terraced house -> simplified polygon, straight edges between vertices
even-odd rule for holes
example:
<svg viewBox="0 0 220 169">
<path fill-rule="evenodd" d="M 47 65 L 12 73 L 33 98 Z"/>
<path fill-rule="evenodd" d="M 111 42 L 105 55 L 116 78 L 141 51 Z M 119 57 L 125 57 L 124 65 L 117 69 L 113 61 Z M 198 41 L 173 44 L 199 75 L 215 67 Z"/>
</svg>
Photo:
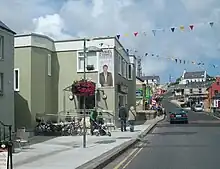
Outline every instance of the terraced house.
<svg viewBox="0 0 220 169">
<path fill-rule="evenodd" d="M 2 22 L 0 20 L 0 119 L 2 123 L 13 125 L 14 127 L 14 86 L 15 85 L 16 88 L 16 83 L 14 85 L 14 74 L 13 75 L 14 65 L 14 36 L 15 32 L 14 32 Z"/>
<path fill-rule="evenodd" d="M 29 34 L 27 35 L 18 35 L 15 39 L 15 68 L 19 73 L 17 93 L 15 100 L 15 109 L 20 118 L 17 119 L 19 126 L 33 127 L 35 123 L 35 116 L 41 114 L 47 114 L 47 116 L 65 116 L 67 112 L 73 115 L 77 115 L 82 113 L 83 101 L 80 96 L 72 95 L 70 90 L 74 80 L 79 80 L 83 78 L 84 64 L 84 52 L 83 54 L 84 41 L 86 44 L 86 55 L 85 64 L 87 68 L 92 65 L 93 69 L 86 69 L 86 78 L 96 83 L 96 95 L 87 98 L 86 103 L 86 108 L 89 109 L 97 107 L 104 112 L 107 112 L 113 119 L 117 118 L 117 115 L 119 103 L 122 104 L 135 105 L 136 100 L 135 96 L 136 88 L 136 57 L 129 54 L 115 37 L 100 37 L 89 40 L 80 39 L 70 40 L 56 41 L 46 36 L 35 34 Z"/>
</svg>

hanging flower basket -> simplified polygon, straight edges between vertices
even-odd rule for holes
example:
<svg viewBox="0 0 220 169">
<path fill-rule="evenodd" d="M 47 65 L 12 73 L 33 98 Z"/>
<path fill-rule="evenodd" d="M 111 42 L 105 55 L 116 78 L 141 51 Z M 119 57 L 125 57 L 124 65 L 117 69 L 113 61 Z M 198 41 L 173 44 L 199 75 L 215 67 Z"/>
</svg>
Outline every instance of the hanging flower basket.
<svg viewBox="0 0 220 169">
<path fill-rule="evenodd" d="M 90 96 L 95 94 L 96 84 L 94 82 L 86 80 L 87 81 L 81 80 L 79 81 L 74 81 L 72 85 L 72 93 L 73 95 L 84 96 Z"/>
</svg>

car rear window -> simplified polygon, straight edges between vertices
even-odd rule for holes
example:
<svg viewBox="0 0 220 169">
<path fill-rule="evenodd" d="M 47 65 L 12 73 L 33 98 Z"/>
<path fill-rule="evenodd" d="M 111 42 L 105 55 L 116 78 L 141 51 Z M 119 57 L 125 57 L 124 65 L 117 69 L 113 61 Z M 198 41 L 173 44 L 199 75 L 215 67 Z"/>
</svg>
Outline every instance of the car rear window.
<svg viewBox="0 0 220 169">
<path fill-rule="evenodd" d="M 195 107 L 199 108 L 203 106 L 200 105 L 196 105 Z"/>
</svg>

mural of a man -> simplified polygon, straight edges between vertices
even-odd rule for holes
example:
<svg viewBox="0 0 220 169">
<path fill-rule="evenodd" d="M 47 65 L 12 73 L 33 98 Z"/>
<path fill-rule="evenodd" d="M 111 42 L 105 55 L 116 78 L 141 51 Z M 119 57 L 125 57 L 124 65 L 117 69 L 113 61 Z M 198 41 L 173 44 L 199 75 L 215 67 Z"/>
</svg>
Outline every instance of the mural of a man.
<svg viewBox="0 0 220 169">
<path fill-rule="evenodd" d="M 113 86 L 113 80 L 112 73 L 110 72 L 108 72 L 108 67 L 109 66 L 105 65 L 103 67 L 103 73 L 102 71 L 99 75 L 99 83 L 100 83 L 102 87 L 109 86 Z"/>
</svg>

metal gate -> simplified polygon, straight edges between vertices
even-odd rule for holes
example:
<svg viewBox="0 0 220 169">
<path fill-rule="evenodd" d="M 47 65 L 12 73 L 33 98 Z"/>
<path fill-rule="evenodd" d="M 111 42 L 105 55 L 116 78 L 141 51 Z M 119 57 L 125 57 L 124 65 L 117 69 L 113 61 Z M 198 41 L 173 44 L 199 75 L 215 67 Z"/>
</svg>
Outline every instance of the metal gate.
<svg viewBox="0 0 220 169">
<path fill-rule="evenodd" d="M 4 166 L 5 165 L 7 169 L 13 169 L 12 154 L 13 143 L 12 138 L 12 125 L 7 125 L 0 121 L 0 149 L 1 157 L 2 157 L 6 154 L 5 158 L 7 159 L 3 160 L 5 159 L 0 159 L 1 160 L 0 163 L 1 163 L 0 165 Z"/>
</svg>

